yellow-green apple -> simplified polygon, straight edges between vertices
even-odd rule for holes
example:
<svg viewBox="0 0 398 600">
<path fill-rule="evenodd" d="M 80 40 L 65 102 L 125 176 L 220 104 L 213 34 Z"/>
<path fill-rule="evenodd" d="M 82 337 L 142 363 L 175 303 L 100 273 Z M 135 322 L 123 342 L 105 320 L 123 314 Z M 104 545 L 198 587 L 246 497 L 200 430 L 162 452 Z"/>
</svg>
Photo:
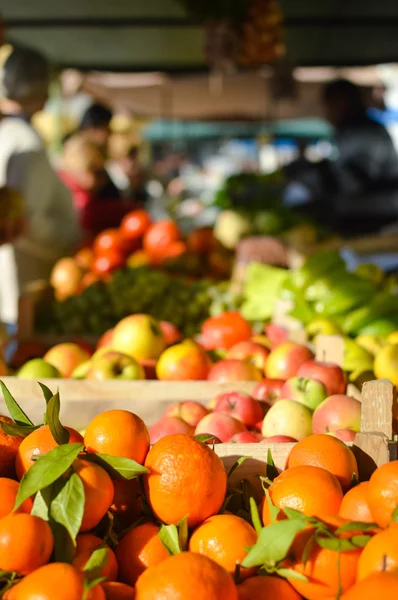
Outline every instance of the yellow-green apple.
<svg viewBox="0 0 398 600">
<path fill-rule="evenodd" d="M 88 372 L 91 366 L 91 360 L 89 360 L 81 364 L 72 372 L 71 377 L 73 379 L 77 379 L 81 380 L 86 378 Z"/>
<path fill-rule="evenodd" d="M 260 443 L 268 444 L 269 443 L 296 443 L 298 440 L 295 438 L 289 436 L 283 435 L 275 435 L 263 439 Z"/>
<path fill-rule="evenodd" d="M 286 380 L 297 375 L 298 374 L 298 370 L 302 364 L 309 361 L 313 358 L 313 354 L 307 346 L 290 342 L 284 342 L 273 349 L 268 357 L 265 368 L 265 374 L 267 378 L 278 379 L 282 379 Z"/>
<path fill-rule="evenodd" d="M 164 416 L 174 416 L 178 417 L 182 419 L 190 425 L 194 427 L 198 424 L 200 420 L 209 414 L 209 410 L 204 406 L 198 402 L 194 401 L 183 401 L 174 403 L 168 407 L 164 413 Z"/>
<path fill-rule="evenodd" d="M 357 400 L 349 396 L 342 394 L 337 394 L 329 397 L 321 403 L 313 413 L 312 422 L 313 434 L 333 432 L 343 429 L 351 429 L 356 432 L 360 431 L 361 412 L 361 403 Z"/>
<path fill-rule="evenodd" d="M 113 349 L 133 357 L 138 361 L 150 359 L 157 359 L 161 354 L 165 348 L 166 344 L 159 322 L 151 316 L 143 314 L 135 314 L 127 317 L 123 319 L 115 326 L 112 338 L 112 347 Z"/>
<path fill-rule="evenodd" d="M 233 346 L 227 353 L 226 358 L 231 359 L 246 360 L 262 371 L 264 371 L 266 361 L 270 352 L 266 347 L 258 343 L 251 341 L 243 341 Z"/>
<path fill-rule="evenodd" d="M 182 419 L 176 416 L 164 416 L 153 425 L 149 429 L 150 439 L 150 443 L 153 444 L 157 442 L 160 439 L 168 435 L 175 434 L 185 434 L 191 436 L 194 434 L 195 428 L 187 423 Z"/>
<path fill-rule="evenodd" d="M 89 360 L 90 358 L 90 354 L 75 343 L 62 343 L 52 347 L 44 356 L 44 360 L 54 366 L 64 378 L 69 378 L 75 369 L 81 364 Z"/>
<path fill-rule="evenodd" d="M 208 376 L 208 380 L 221 383 L 225 382 L 242 381 L 260 381 L 262 377 L 261 372 L 253 365 L 245 361 L 234 359 L 224 359 L 215 364 L 211 369 Z"/>
<path fill-rule="evenodd" d="M 136 380 L 145 379 L 145 373 L 143 368 L 135 359 L 130 356 L 114 350 L 110 350 L 101 356 L 92 360 L 86 375 L 86 379 L 105 380 L 111 379 L 128 380 Z"/>
<path fill-rule="evenodd" d="M 345 393 L 347 385 L 347 378 L 342 368 L 335 364 L 331 363 L 325 363 L 313 360 L 309 360 L 300 366 L 297 372 L 297 376 L 306 378 L 315 379 L 323 383 L 326 388 L 328 395 L 341 394 Z"/>
<path fill-rule="evenodd" d="M 112 328 L 106 331 L 100 338 L 95 349 L 98 350 L 102 348 L 111 348 L 112 346 L 113 334 L 114 329 Z"/>
<path fill-rule="evenodd" d="M 167 346 L 170 346 L 176 343 L 181 341 L 183 338 L 182 334 L 179 330 L 173 323 L 166 321 L 160 321 L 160 326 Z"/>
<path fill-rule="evenodd" d="M 222 443 L 228 442 L 235 434 L 247 431 L 245 425 L 239 420 L 228 414 L 219 412 L 221 413 L 212 413 L 204 417 L 197 425 L 195 431 L 195 435 L 207 434 L 212 435 L 220 439 Z"/>
<path fill-rule="evenodd" d="M 252 394 L 255 399 L 272 404 L 277 400 L 281 398 L 281 390 L 285 382 L 285 379 L 278 379 L 266 378 L 259 383 L 255 388 Z"/>
<path fill-rule="evenodd" d="M 310 322 L 306 327 L 306 332 L 310 339 L 315 339 L 319 335 L 338 335 L 342 334 L 341 329 L 332 321 L 328 319 L 324 318 L 317 318 Z"/>
<path fill-rule="evenodd" d="M 227 413 L 240 420 L 249 428 L 253 428 L 264 416 L 263 410 L 259 402 L 247 394 L 236 392 L 228 392 L 220 395 L 216 398 L 216 403 L 214 409 L 214 413 L 221 412 Z"/>
<path fill-rule="evenodd" d="M 311 417 L 312 419 L 311 411 L 305 406 L 297 402 L 287 399 L 280 399 L 268 411 L 264 418 L 262 430 L 262 436 L 267 437 L 278 435 L 288 436 L 300 440 L 306 437 L 312 433 Z"/>
<path fill-rule="evenodd" d="M 385 346 L 376 356 L 374 364 L 374 372 L 377 378 L 382 379 L 386 378 L 390 380 L 392 384 L 398 388 L 398 343 L 394 343 Z"/>
<path fill-rule="evenodd" d="M 229 442 L 232 443 L 258 443 L 262 441 L 263 440 L 263 436 L 258 432 L 252 431 L 248 431 L 244 432 L 241 432 L 236 434 L 231 438 Z"/>
<path fill-rule="evenodd" d="M 339 439 L 344 442 L 352 442 L 354 441 L 356 436 L 356 432 L 351 429 L 340 429 L 333 432 L 329 432 L 329 435 L 331 435 Z"/>
<path fill-rule="evenodd" d="M 57 368 L 52 365 L 48 362 L 43 359 L 39 358 L 35 358 L 25 363 L 18 372 L 16 376 L 20 379 L 33 379 L 56 378 L 60 378 L 61 375 Z"/>
<path fill-rule="evenodd" d="M 311 410 L 315 410 L 320 403 L 327 398 L 328 394 L 325 386 L 319 380 L 302 377 L 293 377 L 285 382 L 285 383 L 281 390 L 281 396 L 282 398 L 294 400 L 306 406 Z"/>
<path fill-rule="evenodd" d="M 211 364 L 207 354 L 197 343 L 190 339 L 187 339 L 180 343 L 168 348 L 161 354 L 156 367 L 156 373 L 159 380 L 173 381 L 184 380 L 205 380 L 208 376 Z"/>
</svg>

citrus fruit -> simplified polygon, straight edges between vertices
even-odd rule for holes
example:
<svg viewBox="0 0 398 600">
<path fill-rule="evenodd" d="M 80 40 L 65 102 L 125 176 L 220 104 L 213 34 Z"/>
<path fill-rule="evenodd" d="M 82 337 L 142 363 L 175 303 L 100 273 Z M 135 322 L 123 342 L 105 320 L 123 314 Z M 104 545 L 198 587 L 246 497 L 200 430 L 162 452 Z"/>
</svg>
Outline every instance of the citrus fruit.
<svg viewBox="0 0 398 600">
<path fill-rule="evenodd" d="M 398 504 L 398 459 L 389 463 L 383 465 L 376 469 L 370 478 L 367 493 L 367 499 L 373 520 L 381 527 L 386 527 L 391 520 L 392 515 Z"/>
<path fill-rule="evenodd" d="M 125 410 L 111 410 L 100 413 L 89 424 L 86 430 L 84 438 L 84 442 L 88 452 L 100 453 L 129 458 L 141 464 L 143 463 L 149 448 L 149 433 L 142 419 L 133 413 Z"/>
<path fill-rule="evenodd" d="M 142 511 L 142 497 L 139 480 L 137 478 L 130 480 L 113 480 L 114 490 L 114 496 L 110 511 L 116 518 L 119 524 L 124 527 L 128 526 L 140 516 Z"/>
<path fill-rule="evenodd" d="M 398 343 L 393 343 L 395 344 L 388 345 L 381 349 L 376 355 L 374 363 L 374 373 L 377 379 L 381 379 L 385 378 L 390 380 L 395 386 L 398 386 Z"/>
<path fill-rule="evenodd" d="M 12 513 L 19 488 L 19 484 L 14 480 L 6 478 L 0 478 L 0 519 Z M 17 512 L 30 513 L 33 505 L 33 501 L 29 498 L 20 507 Z"/>
<path fill-rule="evenodd" d="M 358 580 L 364 579 L 373 573 L 379 571 L 398 571 L 398 529 L 393 527 L 377 533 L 368 543 L 363 550 L 358 566 Z"/>
<path fill-rule="evenodd" d="M 225 470 L 221 459 L 206 445 L 184 434 L 174 434 L 162 438 L 152 446 L 146 458 L 145 465 L 149 470 L 149 474 L 144 476 L 147 498 L 154 513 L 158 519 L 167 524 L 176 524 L 187 515 L 189 527 L 194 527 L 201 523 L 207 518 L 217 513 L 221 507 L 225 497 L 227 480 Z"/>
<path fill-rule="evenodd" d="M 269 489 L 269 493 L 273 504 L 279 508 L 290 508 L 311 516 L 316 516 L 325 514 L 333 515 L 338 513 L 343 497 L 342 489 L 336 477 L 324 469 L 319 467 L 305 465 L 291 468 L 281 473 L 273 482 Z M 267 499 L 263 503 L 263 525 L 270 524 L 270 513 Z M 283 518 L 283 513 L 279 512 L 278 520 Z"/>
<path fill-rule="evenodd" d="M 114 490 L 112 480 L 106 471 L 98 465 L 85 460 L 78 459 L 73 462 L 73 468 L 82 481 L 85 494 L 85 504 L 83 518 L 80 531 L 84 532 L 93 529 L 100 522 L 107 512 L 113 502 Z"/>
<path fill-rule="evenodd" d="M 352 521 L 357 521 L 367 523 L 372 523 L 373 519 L 370 510 L 367 499 L 367 494 L 369 483 L 367 482 L 362 482 L 354 487 L 346 493 L 341 504 L 339 514 L 340 516 Z"/>
<path fill-rule="evenodd" d="M 48 425 L 44 425 L 31 433 L 23 440 L 19 447 L 17 452 L 15 466 L 17 476 L 20 480 L 25 473 L 34 463 L 31 457 L 37 457 L 45 454 L 58 446 L 52 435 Z M 83 438 L 80 433 L 73 429 L 66 427 L 70 435 L 69 443 L 83 443 Z"/>
<path fill-rule="evenodd" d="M 278 600 L 299 600 L 302 598 L 287 581 L 278 577 L 270 576 L 257 576 L 248 579 L 238 586 L 238 596 L 239 600 L 269 600 L 273 599 Z"/>
<path fill-rule="evenodd" d="M 34 571 L 48 562 L 52 553 L 54 545 L 53 535 L 49 524 L 41 518 L 24 513 L 16 514 L 12 513 L 0 520 L 0 569 L 5 571 L 16 572 L 22 575 L 26 575 Z"/>
<path fill-rule="evenodd" d="M 99 575 L 107 578 L 108 580 L 113 581 L 117 579 L 118 567 L 115 555 L 113 551 L 108 545 L 104 543 L 102 539 L 92 534 L 79 534 L 76 539 L 76 551 L 72 563 L 76 567 L 83 570 L 94 551 L 101 547 L 106 547 L 108 551 L 108 557 L 104 566 Z"/>
<path fill-rule="evenodd" d="M 247 554 L 247 548 L 253 546 L 257 541 L 257 534 L 253 527 L 246 521 L 238 516 L 226 514 L 212 516 L 196 528 L 190 539 L 189 546 L 190 551 L 207 556 L 223 567 L 232 574 L 234 574 L 237 563 L 241 563 Z M 240 573 L 241 577 L 244 578 L 254 574 L 253 570 L 241 568 Z"/>
<path fill-rule="evenodd" d="M 15 461 L 18 449 L 24 438 L 5 434 L 0 427 L 0 477 L 11 477 L 15 475 Z M 0 421 L 9 424 L 15 424 L 13 420 L 6 416 L 0 415 Z"/>
<path fill-rule="evenodd" d="M 118 582 L 103 582 L 102 587 L 105 593 L 106 600 L 133 600 L 134 596 L 134 589 L 126 584 Z"/>
<path fill-rule="evenodd" d="M 238 600 L 237 589 L 231 576 L 226 570 L 207 557 L 195 553 L 185 552 L 169 558 L 158 565 L 148 568 L 138 579 L 135 589 L 135 600 L 184 600 L 190 598 L 197 600 Z"/>
<path fill-rule="evenodd" d="M 320 467 L 327 470 L 337 478 L 341 485 L 343 491 L 347 491 L 352 485 L 353 476 L 358 477 L 358 467 L 356 459 L 351 449 L 345 444 L 337 438 L 324 434 L 313 434 L 299 441 L 292 449 L 289 455 L 287 465 L 288 468 L 298 466 L 307 465 Z"/>
<path fill-rule="evenodd" d="M 352 586 L 346 593 L 341 596 L 341 600 L 374 600 L 379 597 L 393 598 L 398 596 L 398 574 L 389 572 L 382 572 L 378 573 L 375 573 Z"/>
<path fill-rule="evenodd" d="M 169 555 L 158 535 L 160 527 L 152 523 L 146 523 L 136 527 L 127 533 L 120 541 L 116 549 L 116 556 L 119 567 L 119 579 L 125 583 L 134 586 L 138 578 L 148 567 L 153 566 L 167 559 Z"/>
</svg>

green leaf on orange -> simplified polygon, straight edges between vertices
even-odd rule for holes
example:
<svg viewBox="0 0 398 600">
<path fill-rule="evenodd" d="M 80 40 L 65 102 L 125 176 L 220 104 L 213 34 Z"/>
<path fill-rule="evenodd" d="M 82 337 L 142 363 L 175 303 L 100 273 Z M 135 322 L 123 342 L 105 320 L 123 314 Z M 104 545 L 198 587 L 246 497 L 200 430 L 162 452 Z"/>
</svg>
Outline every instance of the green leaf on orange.
<svg viewBox="0 0 398 600">
<path fill-rule="evenodd" d="M 106 565 L 109 557 L 109 552 L 108 548 L 104 545 L 99 547 L 94 550 L 86 564 L 83 569 L 87 581 L 91 581 L 95 578 L 99 577 L 101 572 Z"/>
<path fill-rule="evenodd" d="M 337 534 L 348 532 L 359 532 L 373 530 L 378 529 L 378 525 L 375 523 L 368 523 L 358 522 L 353 521 L 344 524 L 335 531 L 336 535 Z"/>
<path fill-rule="evenodd" d="M 173 525 L 161 525 L 158 535 L 160 540 L 167 551 L 171 556 L 181 553 L 179 534 L 177 526 Z"/>
<path fill-rule="evenodd" d="M 271 449 L 269 448 L 268 447 L 267 456 L 267 476 L 272 482 L 279 474 L 279 473 L 274 462 L 272 455 Z"/>
<path fill-rule="evenodd" d="M 77 443 L 58 446 L 46 454 L 39 457 L 36 461 L 24 475 L 20 483 L 14 509 L 15 510 L 21 506 L 23 502 L 41 490 L 52 484 L 68 470 L 74 461 L 84 448 L 82 444 Z"/>
<path fill-rule="evenodd" d="M 47 405 L 51 399 L 54 395 L 54 393 L 44 384 L 40 382 L 38 382 L 38 384 L 42 390 L 43 396 L 46 402 Z"/>
<path fill-rule="evenodd" d="M 11 423 L 0 422 L 0 426 L 4 433 L 16 437 L 26 437 L 41 426 L 27 425 L 19 425 Z"/>
<path fill-rule="evenodd" d="M 84 459 L 95 463 L 104 468 L 113 479 L 122 480 L 130 480 L 150 472 L 147 468 L 133 460 L 129 458 L 98 453 L 86 453 Z"/>
<path fill-rule="evenodd" d="M 262 528 L 262 526 L 256 501 L 252 496 L 250 499 L 250 506 L 251 520 L 254 528 L 257 534 L 260 535 Z"/>
<path fill-rule="evenodd" d="M 6 386 L 3 381 L 0 380 L 1 391 L 2 391 L 5 403 L 12 419 L 14 420 L 17 425 L 28 425 L 33 426 L 33 423 L 25 413 L 16 401 Z"/>
<path fill-rule="evenodd" d="M 235 462 L 230 469 L 228 473 L 228 478 L 232 477 L 231 476 L 235 471 L 238 468 L 248 459 L 251 457 L 247 456 L 243 456 L 239 458 L 235 461 Z"/>
<path fill-rule="evenodd" d="M 282 510 L 289 520 L 298 520 L 305 521 L 307 524 L 309 520 L 308 516 L 305 515 L 297 510 L 285 507 Z"/>
<path fill-rule="evenodd" d="M 50 513 L 52 520 L 64 526 L 74 544 L 76 537 L 80 529 L 83 517 L 85 502 L 85 498 L 84 487 L 81 479 L 76 473 L 72 473 L 66 480 L 62 480 L 62 485 L 51 502 L 50 509 Z"/>
<path fill-rule="evenodd" d="M 200 434 L 193 436 L 193 440 L 194 438 L 195 440 L 203 443 L 207 443 L 215 439 L 215 436 L 210 434 Z"/>
<path fill-rule="evenodd" d="M 392 514 L 391 521 L 394 522 L 398 522 L 398 505 L 394 510 Z"/>
<path fill-rule="evenodd" d="M 293 580 L 302 581 L 307 583 L 308 579 L 304 574 L 298 573 L 292 569 L 282 568 L 277 568 L 274 572 L 281 577 Z"/>
<path fill-rule="evenodd" d="M 262 529 L 257 542 L 248 553 L 242 563 L 242 567 L 249 568 L 264 565 L 276 565 L 286 557 L 294 540 L 297 533 L 305 529 L 307 524 L 299 520 L 285 520 L 274 523 Z"/>
<path fill-rule="evenodd" d="M 38 491 L 35 497 L 31 513 L 33 516 L 37 516 L 41 518 L 46 521 L 49 521 L 49 512 L 51 503 L 53 496 L 53 487 L 54 486 L 50 485 L 43 489 Z"/>
<path fill-rule="evenodd" d="M 356 549 L 356 547 L 350 539 L 342 538 L 337 537 L 333 535 L 325 535 L 321 532 L 317 531 L 315 533 L 315 540 L 318 545 L 322 548 L 338 552 L 343 552 L 350 551 Z"/>
<path fill-rule="evenodd" d="M 185 516 L 179 522 L 177 526 L 178 530 L 179 546 L 181 550 L 182 551 L 186 551 L 188 548 L 188 540 L 189 536 L 188 527 L 188 518 L 189 517 Z"/>
<path fill-rule="evenodd" d="M 269 508 L 270 514 L 271 523 L 277 522 L 277 518 L 279 513 L 279 508 L 274 505 L 273 503 L 268 489 L 265 490 L 265 495 L 267 503 Z"/>
<path fill-rule="evenodd" d="M 68 444 L 70 437 L 69 431 L 62 425 L 59 418 L 60 410 L 60 400 L 59 391 L 57 391 L 50 399 L 48 402 L 46 412 L 46 422 L 50 429 L 52 435 L 57 444 L 61 445 L 64 444 Z"/>
</svg>

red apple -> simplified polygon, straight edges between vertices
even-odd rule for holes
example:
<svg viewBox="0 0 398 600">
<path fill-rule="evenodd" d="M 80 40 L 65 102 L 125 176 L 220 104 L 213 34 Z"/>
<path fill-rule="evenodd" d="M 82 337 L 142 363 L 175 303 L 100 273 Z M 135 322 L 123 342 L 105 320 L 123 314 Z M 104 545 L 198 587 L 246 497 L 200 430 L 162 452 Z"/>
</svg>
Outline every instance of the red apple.
<svg viewBox="0 0 398 600">
<path fill-rule="evenodd" d="M 283 343 L 288 341 L 289 337 L 289 333 L 288 330 L 278 325 L 271 323 L 265 327 L 265 335 L 269 340 L 271 344 L 271 348 L 273 349 Z"/>
<path fill-rule="evenodd" d="M 227 350 L 231 348 L 239 342 L 249 340 L 252 335 L 252 329 L 250 324 L 241 316 L 239 312 L 233 311 L 229 311 L 208 319 L 203 323 L 201 333 L 204 345 L 207 350 L 211 350 L 222 349 Z"/>
<path fill-rule="evenodd" d="M 333 432 L 343 429 L 350 429 L 356 432 L 360 431 L 361 413 L 361 404 L 358 400 L 343 394 L 339 394 L 331 396 L 322 402 L 313 413 L 312 424 L 313 434 Z"/>
<path fill-rule="evenodd" d="M 245 432 L 237 433 L 230 439 L 230 443 L 258 443 L 262 441 L 263 440 L 263 436 L 259 433 L 252 431 L 247 431 Z"/>
<path fill-rule="evenodd" d="M 174 403 L 168 407 L 164 413 L 164 416 L 176 416 L 182 419 L 189 424 L 194 427 L 198 424 L 200 420 L 206 416 L 209 412 L 207 408 L 198 402 L 194 401 L 184 401 L 180 402 Z"/>
<path fill-rule="evenodd" d="M 72 340 L 71 341 L 77 345 L 83 350 L 86 351 L 91 357 L 93 354 L 93 349 L 91 345 L 86 340 L 77 338 Z"/>
<path fill-rule="evenodd" d="M 283 435 L 275 435 L 263 439 L 260 443 L 266 444 L 271 443 L 296 443 L 298 440 L 292 437 Z"/>
<path fill-rule="evenodd" d="M 205 351 L 192 340 L 188 339 L 180 343 L 166 349 L 159 358 L 156 369 L 157 376 L 159 380 L 175 381 L 188 380 L 205 380 L 208 376 L 211 364 L 208 356 Z"/>
<path fill-rule="evenodd" d="M 267 378 L 280 379 L 286 380 L 296 376 L 298 370 L 301 365 L 313 358 L 313 354 L 307 346 L 290 342 L 284 342 L 271 351 L 266 363 L 265 372 Z"/>
<path fill-rule="evenodd" d="M 222 444 L 228 442 L 235 434 L 247 431 L 245 425 L 239 420 L 228 414 L 219 412 L 221 413 L 212 413 L 204 417 L 198 424 L 195 430 L 195 435 L 206 434 L 213 435 L 221 440 Z"/>
<path fill-rule="evenodd" d="M 329 363 L 324 363 L 313 360 L 309 360 L 300 366 L 297 372 L 297 377 L 303 377 L 317 380 L 323 383 L 327 390 L 329 396 L 336 394 L 345 394 L 347 385 L 347 378 L 342 368 L 335 364 Z"/>
<path fill-rule="evenodd" d="M 329 435 L 332 435 L 337 438 L 344 442 L 352 442 L 354 441 L 356 436 L 356 432 L 351 429 L 340 429 L 333 432 L 330 432 Z"/>
<path fill-rule="evenodd" d="M 257 400 L 266 402 L 272 404 L 277 400 L 281 398 L 280 392 L 286 380 L 280 379 L 276 379 L 268 378 L 261 381 L 255 388 L 252 395 Z"/>
<path fill-rule="evenodd" d="M 233 346 L 227 353 L 226 358 L 231 359 L 246 360 L 262 371 L 264 371 L 266 361 L 270 352 L 264 345 L 251 341 L 243 341 Z"/>
<path fill-rule="evenodd" d="M 60 373 L 62 377 L 69 378 L 75 369 L 80 365 L 88 361 L 91 355 L 76 344 L 72 343 L 61 343 L 51 348 L 44 356 L 44 360 L 54 366 Z"/>
<path fill-rule="evenodd" d="M 153 425 L 149 428 L 150 438 L 150 443 L 152 444 L 156 443 L 160 439 L 168 435 L 175 434 L 184 434 L 192 436 L 194 432 L 194 427 L 190 425 L 180 418 L 175 416 L 164 416 Z"/>
<path fill-rule="evenodd" d="M 164 338 L 168 347 L 176 343 L 181 341 L 183 338 L 182 334 L 179 330 L 173 323 L 166 321 L 160 321 L 160 327 L 163 333 Z"/>
<path fill-rule="evenodd" d="M 157 380 L 156 369 L 157 361 L 153 359 L 144 359 L 137 362 L 143 367 L 145 374 L 145 379 L 153 381 L 153 380 Z"/>
<path fill-rule="evenodd" d="M 224 359 L 215 364 L 211 369 L 208 375 L 208 380 L 221 383 L 225 382 L 242 381 L 261 381 L 261 372 L 253 365 L 245 361 L 234 359 Z"/>
<path fill-rule="evenodd" d="M 285 382 L 285 383 L 281 390 L 281 397 L 294 400 L 306 406 L 311 410 L 315 410 L 320 403 L 325 400 L 328 395 L 326 388 L 319 380 L 302 377 L 293 377 Z"/>
<path fill-rule="evenodd" d="M 261 420 L 264 416 L 262 408 L 259 402 L 254 399 L 250 396 L 246 394 L 238 392 L 228 392 L 217 396 L 214 412 L 222 412 L 227 413 L 243 422 L 248 428 L 255 427 L 256 423 Z"/>
<path fill-rule="evenodd" d="M 97 350 L 102 348 L 109 347 L 109 349 L 112 345 L 113 333 L 113 328 L 108 330 L 100 337 L 96 347 Z"/>
</svg>

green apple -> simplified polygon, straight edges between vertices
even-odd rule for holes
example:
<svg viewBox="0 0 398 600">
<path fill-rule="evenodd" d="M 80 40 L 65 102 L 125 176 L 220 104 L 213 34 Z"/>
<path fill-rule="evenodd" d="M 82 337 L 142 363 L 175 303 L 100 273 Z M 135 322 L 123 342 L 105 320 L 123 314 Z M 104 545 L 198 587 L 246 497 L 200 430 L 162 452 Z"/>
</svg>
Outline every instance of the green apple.
<svg viewBox="0 0 398 600">
<path fill-rule="evenodd" d="M 105 380 L 109 379 L 130 380 L 134 380 L 145 379 L 145 375 L 144 368 L 132 357 L 117 351 L 111 350 L 92 360 L 86 375 L 87 379 Z"/>
<path fill-rule="evenodd" d="M 61 378 L 61 375 L 57 368 L 41 358 L 36 358 L 30 360 L 23 365 L 18 372 L 16 376 L 20 379 L 34 379 L 57 378 Z"/>
<path fill-rule="evenodd" d="M 294 400 L 305 406 L 311 410 L 315 410 L 320 403 L 328 397 L 328 393 L 324 384 L 316 379 L 304 377 L 293 377 L 286 381 L 281 390 L 281 398 Z"/>
<path fill-rule="evenodd" d="M 312 433 L 312 413 L 307 407 L 293 400 L 285 399 L 281 399 L 276 402 L 268 411 L 265 416 L 262 427 L 262 436 L 267 437 L 279 435 L 288 436 L 300 440 L 308 436 Z"/>
</svg>

